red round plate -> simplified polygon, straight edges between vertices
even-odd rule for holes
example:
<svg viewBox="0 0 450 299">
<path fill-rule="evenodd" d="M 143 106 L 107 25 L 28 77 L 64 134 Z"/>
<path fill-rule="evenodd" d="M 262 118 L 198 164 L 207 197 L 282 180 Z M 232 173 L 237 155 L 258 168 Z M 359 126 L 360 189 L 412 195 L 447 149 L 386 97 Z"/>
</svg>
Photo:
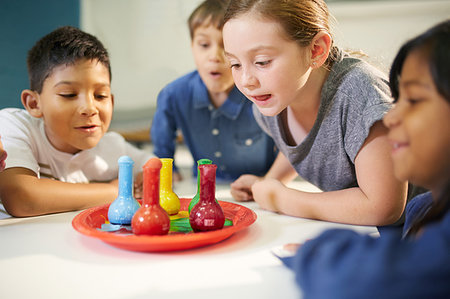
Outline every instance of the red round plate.
<svg viewBox="0 0 450 299">
<path fill-rule="evenodd" d="M 226 218 L 233 221 L 233 225 L 219 230 L 214 231 L 182 234 L 172 234 L 161 236 L 138 235 L 128 234 L 130 235 L 119 234 L 98 230 L 107 218 L 109 204 L 88 209 L 75 216 L 72 222 L 73 227 L 79 232 L 87 236 L 94 237 L 116 247 L 128 250 L 154 252 L 182 250 L 199 247 L 219 242 L 229 237 L 234 233 L 244 229 L 254 223 L 257 218 L 256 214 L 251 210 L 238 204 L 223 201 L 219 201 Z M 191 200 L 187 198 L 180 198 L 181 207 L 180 210 L 186 211 Z"/>
</svg>

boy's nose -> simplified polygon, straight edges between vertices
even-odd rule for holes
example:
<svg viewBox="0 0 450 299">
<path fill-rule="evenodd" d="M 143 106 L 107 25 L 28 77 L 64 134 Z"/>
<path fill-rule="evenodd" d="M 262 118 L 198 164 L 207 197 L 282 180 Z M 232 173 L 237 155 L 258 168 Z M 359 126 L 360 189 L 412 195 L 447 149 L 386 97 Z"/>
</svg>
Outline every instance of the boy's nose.
<svg viewBox="0 0 450 299">
<path fill-rule="evenodd" d="M 80 106 L 80 111 L 82 115 L 90 116 L 95 114 L 97 113 L 97 109 L 95 105 L 95 99 L 92 97 L 94 96 L 86 96 L 84 100 L 82 98 L 82 102 Z"/>
<path fill-rule="evenodd" d="M 218 46 L 213 46 L 215 47 L 211 47 L 211 51 L 209 57 L 210 60 L 213 61 L 220 62 L 225 61 L 224 49 L 223 48 Z"/>
</svg>

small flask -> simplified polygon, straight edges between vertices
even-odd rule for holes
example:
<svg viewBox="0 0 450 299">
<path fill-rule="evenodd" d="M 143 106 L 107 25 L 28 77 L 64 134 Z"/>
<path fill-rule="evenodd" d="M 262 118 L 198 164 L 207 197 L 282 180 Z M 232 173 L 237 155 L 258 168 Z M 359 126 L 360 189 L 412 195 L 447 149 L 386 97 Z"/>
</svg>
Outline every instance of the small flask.
<svg viewBox="0 0 450 299">
<path fill-rule="evenodd" d="M 215 182 L 217 165 L 213 164 L 198 165 L 200 173 L 200 200 L 193 208 L 189 216 L 189 221 L 192 228 L 195 232 L 217 230 L 223 228 L 225 220 L 225 216 L 221 207 L 215 198 Z"/>
<path fill-rule="evenodd" d="M 142 205 L 135 214 L 132 219 L 132 230 L 134 234 L 139 235 L 143 234 L 150 235 L 163 235 L 168 234 L 170 227 L 170 218 L 166 211 L 160 206 L 159 199 L 160 177 L 160 171 L 162 164 L 158 158 L 152 158 L 143 166 L 143 196 Z"/>
<path fill-rule="evenodd" d="M 198 167 L 197 169 L 197 187 L 198 187 L 196 195 L 193 198 L 190 202 L 188 209 L 189 213 L 190 213 L 193 207 L 199 202 L 200 186 L 200 173 Z M 197 162 L 198 166 L 201 165 L 208 164 L 212 164 L 212 161 L 208 159 L 199 159 Z"/>
<path fill-rule="evenodd" d="M 133 183 L 132 172 L 133 167 L 134 163 L 130 157 L 126 156 L 122 156 L 118 159 L 119 171 L 118 178 L 119 182 L 118 193 L 118 197 L 114 201 L 109 207 L 108 212 L 108 219 L 111 224 L 129 225 L 134 214 L 140 206 L 132 194 Z"/>
<path fill-rule="evenodd" d="M 178 196 L 173 192 L 172 185 L 173 158 L 161 158 L 162 166 L 160 173 L 160 204 L 163 209 L 170 215 L 175 215 L 179 213 L 180 207 L 180 201 Z"/>
</svg>

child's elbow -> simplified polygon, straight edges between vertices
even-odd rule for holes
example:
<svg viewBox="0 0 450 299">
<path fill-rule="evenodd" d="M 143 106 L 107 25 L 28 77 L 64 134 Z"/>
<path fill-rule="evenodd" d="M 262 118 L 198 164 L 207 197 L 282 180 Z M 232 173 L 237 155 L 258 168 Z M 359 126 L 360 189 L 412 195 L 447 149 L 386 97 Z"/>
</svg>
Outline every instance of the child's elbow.
<svg viewBox="0 0 450 299">
<path fill-rule="evenodd" d="M 34 206 L 33 201 L 29 200 L 29 196 L 26 194 L 27 192 L 23 190 L 2 190 L 1 197 L 2 203 L 7 213 L 15 217 L 27 217 L 39 215 L 36 211 L 35 204 Z"/>
<path fill-rule="evenodd" d="M 393 224 L 398 221 L 401 217 L 404 210 L 405 205 L 404 204 L 394 204 L 386 205 L 382 207 L 377 207 L 376 210 L 377 210 L 375 220 L 375 225 L 380 226 L 390 225 Z"/>
</svg>

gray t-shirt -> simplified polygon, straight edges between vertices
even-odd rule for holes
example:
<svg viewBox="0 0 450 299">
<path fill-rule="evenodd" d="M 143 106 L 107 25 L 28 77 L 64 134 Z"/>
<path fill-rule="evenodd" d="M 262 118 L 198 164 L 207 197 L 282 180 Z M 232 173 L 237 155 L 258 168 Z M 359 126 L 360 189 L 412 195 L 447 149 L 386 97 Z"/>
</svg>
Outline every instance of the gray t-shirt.
<svg viewBox="0 0 450 299">
<path fill-rule="evenodd" d="M 282 125 L 281 114 L 273 117 L 262 115 L 254 104 L 253 109 L 255 117 L 259 124 L 274 140 L 279 150 L 285 155 L 301 177 L 315 185 L 324 191 L 333 191 L 357 186 L 354 161 L 360 149 L 368 135 L 371 127 L 376 121 L 381 120 L 386 112 L 390 109 L 392 101 L 387 81 L 384 74 L 361 59 L 353 58 L 340 52 L 322 89 L 320 106 L 316 120 L 311 130 L 303 141 L 298 146 L 288 146 L 285 131 Z"/>
</svg>

